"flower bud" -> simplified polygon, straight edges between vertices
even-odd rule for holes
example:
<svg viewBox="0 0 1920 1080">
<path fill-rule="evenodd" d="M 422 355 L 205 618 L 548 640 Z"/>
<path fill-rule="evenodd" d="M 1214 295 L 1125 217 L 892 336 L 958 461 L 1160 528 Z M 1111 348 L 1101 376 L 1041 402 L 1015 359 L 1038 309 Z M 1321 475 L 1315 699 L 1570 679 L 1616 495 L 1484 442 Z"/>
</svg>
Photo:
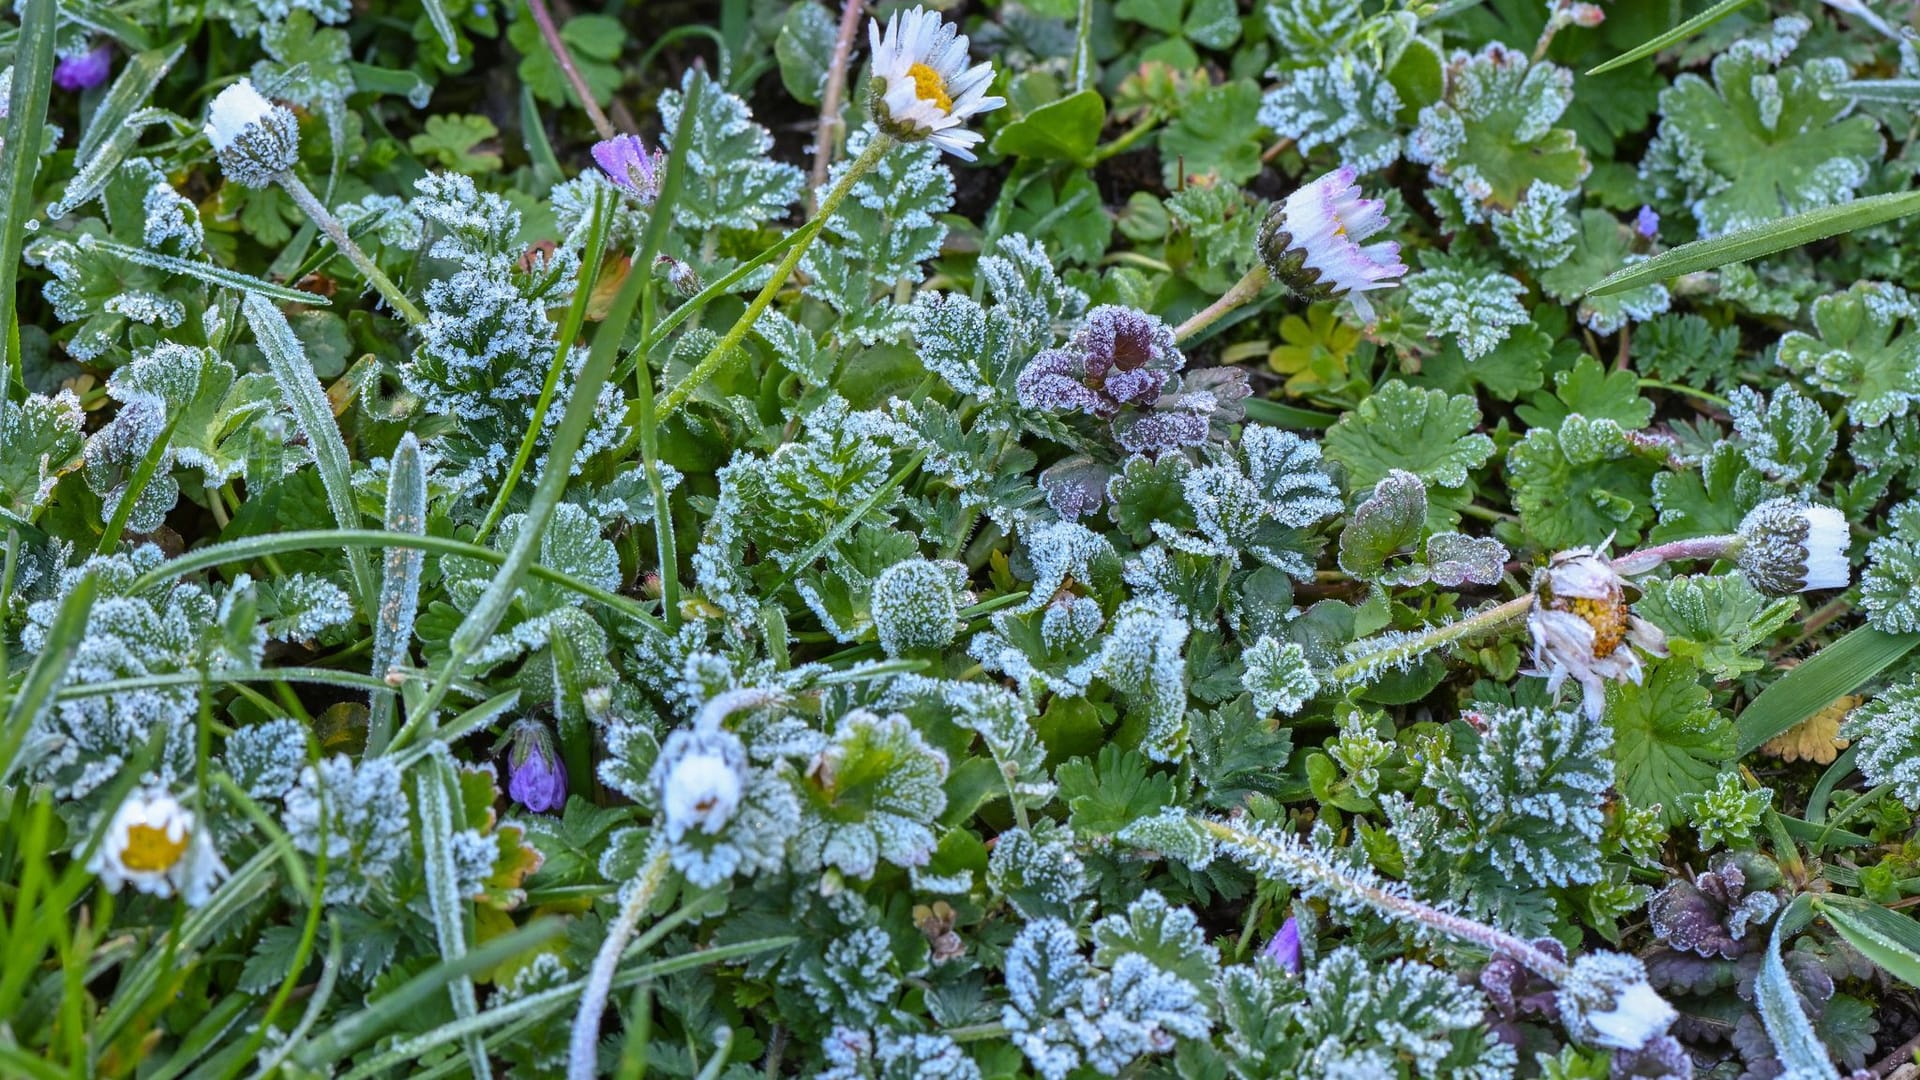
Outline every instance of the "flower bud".
<svg viewBox="0 0 1920 1080">
<path fill-rule="evenodd" d="M 545 812 L 557 809 L 564 804 L 567 793 L 567 772 L 556 751 L 551 733 L 545 725 L 535 720 L 525 719 L 512 724 L 507 736 L 511 743 L 508 755 L 509 776 L 508 795 L 516 802 L 535 812 Z"/>
<path fill-rule="evenodd" d="M 1761 504 L 1747 514 L 1739 528 L 1740 545 L 1735 559 L 1748 580 L 1760 591 L 1776 595 L 1846 587 L 1851 579 L 1848 557 L 1849 531 L 1845 518 L 1835 508 L 1804 503 L 1784 496 Z"/>
<path fill-rule="evenodd" d="M 242 79 L 223 90 L 212 102 L 204 130 L 224 173 L 232 180 L 250 188 L 268 187 L 279 175 L 289 170 L 298 159 L 299 138 L 297 121 L 291 111 L 264 98 L 247 78 Z"/>
<path fill-rule="evenodd" d="M 61 57 L 54 68 L 53 84 L 65 91 L 74 92 L 95 88 L 104 83 L 111 74 L 112 49 L 103 42 L 78 55 Z"/>
<path fill-rule="evenodd" d="M 655 272 L 664 276 L 669 284 L 682 296 L 690 298 L 698 294 L 704 286 L 701 279 L 691 265 L 670 255 L 662 254 L 655 259 Z"/>
<path fill-rule="evenodd" d="M 1262 950 L 1262 955 L 1292 974 L 1297 975 L 1302 971 L 1302 944 L 1297 919 L 1290 916 L 1284 922 L 1279 930 Z"/>
<path fill-rule="evenodd" d="M 1258 235 L 1259 252 L 1274 280 L 1306 301 L 1317 302 L 1348 294 L 1359 316 L 1371 322 L 1374 314 L 1363 293 L 1393 286 L 1408 268 L 1400 262 L 1398 242 L 1361 243 L 1389 226 L 1382 201 L 1362 198 L 1354 169 L 1345 166 L 1302 187 L 1269 209 Z"/>
<path fill-rule="evenodd" d="M 1633 956 L 1610 952 L 1594 952 L 1579 957 L 1556 997 L 1562 1018 L 1570 1033 L 1583 1043 L 1611 1049 L 1633 1051 L 1664 1035 L 1677 1016 L 1677 1011 L 1650 986 L 1644 964 Z"/>
</svg>

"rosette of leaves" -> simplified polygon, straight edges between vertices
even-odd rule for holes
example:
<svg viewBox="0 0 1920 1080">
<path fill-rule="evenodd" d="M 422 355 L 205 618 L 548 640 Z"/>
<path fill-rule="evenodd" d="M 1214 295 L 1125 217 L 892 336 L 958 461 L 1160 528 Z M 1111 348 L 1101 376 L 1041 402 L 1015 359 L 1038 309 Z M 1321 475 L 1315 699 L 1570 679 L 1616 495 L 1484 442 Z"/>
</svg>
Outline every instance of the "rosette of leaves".
<svg viewBox="0 0 1920 1080">
<path fill-rule="evenodd" d="M 1715 236 L 1851 199 L 1884 149 L 1877 122 L 1866 114 L 1853 114 L 1852 97 L 1834 89 L 1852 76 L 1845 60 L 1820 56 L 1793 67 L 1784 63 L 1812 24 L 1801 15 L 1779 17 L 1756 38 L 1736 42 L 1712 61 L 1712 83 L 1696 74 L 1682 73 L 1660 96 L 1661 123 L 1641 167 L 1642 177 L 1663 198 L 1687 206 L 1704 236 Z"/>
<path fill-rule="evenodd" d="M 1011 1042 L 1046 1080 L 1063 1080 L 1081 1066 L 1111 1077 L 1144 1057 L 1174 1052 L 1179 1040 L 1206 1038 L 1211 1026 L 1202 992 L 1217 963 L 1191 913 L 1171 909 L 1157 893 L 1149 892 L 1129 907 L 1126 917 L 1110 916 L 1095 927 L 1095 949 L 1090 961 L 1068 923 L 1050 917 L 1029 923 L 1008 948 L 1004 971 L 1009 1000 L 1000 1016 Z"/>
<path fill-rule="evenodd" d="M 1920 396 L 1920 308 L 1907 290 L 1880 282 L 1855 282 L 1847 291 L 1823 296 L 1812 303 L 1811 315 L 1818 337 L 1794 330 L 1781 337 L 1778 353 L 1779 363 L 1844 401 L 1850 421 L 1858 427 L 1880 428 L 1893 418 L 1906 416 Z"/>
<path fill-rule="evenodd" d="M 410 805 L 400 769 L 388 758 L 367 759 L 357 764 L 342 753 L 307 767 L 285 798 L 284 826 L 295 849 L 316 857 L 324 846 L 328 860 L 324 898 L 329 904 L 361 905 L 377 890 L 392 890 L 397 875 L 412 875 L 420 869 L 411 852 Z"/>
<path fill-rule="evenodd" d="M 1554 127 L 1572 100 L 1573 73 L 1550 62 L 1530 62 L 1526 55 L 1494 41 L 1474 53 L 1455 51 L 1446 65 L 1446 92 L 1440 101 L 1424 108 L 1406 146 L 1409 160 L 1429 165 L 1431 179 L 1440 189 L 1442 215 L 1471 223 L 1513 211 L 1537 181 L 1565 190 L 1576 189 L 1592 168 L 1572 129 Z"/>
<path fill-rule="evenodd" d="M 1422 742 L 1420 785 L 1412 798 L 1391 792 L 1383 801 L 1410 880 L 1423 895 L 1447 897 L 1477 917 L 1487 917 L 1529 936 L 1547 932 L 1553 924 L 1548 897 L 1536 890 L 1514 890 L 1507 884 L 1517 880 L 1562 887 L 1597 882 L 1601 868 L 1602 802 L 1613 781 L 1610 730 L 1581 711 L 1495 707 L 1476 711 Z"/>
<path fill-rule="evenodd" d="M 1336 948 L 1299 978 L 1275 964 L 1260 962 L 1226 968 L 1216 984 L 1226 1068 L 1243 1080 L 1278 1077 L 1391 1076 L 1492 1080 L 1512 1075 L 1517 1055 L 1483 1026 L 1484 1001 L 1478 992 L 1437 968 L 1404 959 L 1375 966 L 1355 947 Z"/>
<path fill-rule="evenodd" d="M 905 716 L 856 710 L 841 717 L 830 739 L 793 779 L 802 817 L 791 848 L 798 869 L 813 871 L 831 869 L 852 878 L 869 879 L 882 861 L 905 868 L 927 863 L 936 840 L 932 826 L 947 804 L 942 785 L 949 771 L 946 754 L 930 745 Z"/>
</svg>

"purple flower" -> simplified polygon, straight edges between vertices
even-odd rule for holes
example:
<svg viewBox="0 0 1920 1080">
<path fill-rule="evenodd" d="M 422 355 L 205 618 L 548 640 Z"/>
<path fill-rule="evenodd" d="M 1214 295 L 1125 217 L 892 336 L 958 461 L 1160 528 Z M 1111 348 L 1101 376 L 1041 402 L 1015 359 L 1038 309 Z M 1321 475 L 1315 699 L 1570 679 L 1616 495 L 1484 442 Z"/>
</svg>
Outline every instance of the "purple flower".
<svg viewBox="0 0 1920 1080">
<path fill-rule="evenodd" d="M 557 809 L 565 802 L 567 791 L 567 773 L 555 750 L 551 734 L 543 723 L 529 719 L 516 722 L 506 734 L 511 743 L 508 755 L 509 776 L 508 791 L 510 798 L 534 812 L 546 812 Z"/>
<path fill-rule="evenodd" d="M 58 60 L 53 76 L 53 83 L 64 91 L 75 92 L 94 88 L 104 83 L 111 74 L 112 49 L 106 43 L 96 45 L 82 55 L 63 57 Z"/>
<path fill-rule="evenodd" d="M 619 135 L 595 144 L 591 150 L 595 161 L 614 183 L 637 196 L 642 203 L 651 204 L 659 194 L 666 155 L 656 150 L 650 150 L 644 140 L 634 135 Z"/>
<path fill-rule="evenodd" d="M 1647 205 L 1643 205 L 1639 210 L 1634 221 L 1635 231 L 1643 238 L 1650 240 L 1657 238 L 1660 223 L 1660 218 L 1657 212 Z"/>
<path fill-rule="evenodd" d="M 1302 947 L 1297 920 L 1290 916 L 1285 921 L 1280 929 L 1262 950 L 1262 955 L 1291 973 L 1298 975 L 1302 970 Z"/>
<path fill-rule="evenodd" d="M 1260 231 L 1258 246 L 1264 261 L 1276 281 L 1308 301 L 1323 301 L 1347 294 L 1361 319 L 1371 322 L 1374 314 L 1364 292 L 1396 286 L 1408 268 L 1399 261 L 1400 245 L 1392 241 L 1362 243 L 1389 227 L 1384 201 L 1363 198 L 1352 167 L 1343 167 L 1304 186 L 1270 209 Z"/>
</svg>

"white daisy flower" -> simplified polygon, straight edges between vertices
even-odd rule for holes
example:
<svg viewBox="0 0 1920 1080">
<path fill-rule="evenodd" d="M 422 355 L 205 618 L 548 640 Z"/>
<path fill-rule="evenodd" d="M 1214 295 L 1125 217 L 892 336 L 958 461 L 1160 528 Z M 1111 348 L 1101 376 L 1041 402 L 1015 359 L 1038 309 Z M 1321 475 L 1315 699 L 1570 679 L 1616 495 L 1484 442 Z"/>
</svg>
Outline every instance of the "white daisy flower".
<svg viewBox="0 0 1920 1080">
<path fill-rule="evenodd" d="M 1547 676 L 1550 690 L 1557 690 L 1570 677 L 1582 685 L 1587 716 L 1597 720 L 1603 712 L 1607 682 L 1625 680 L 1639 683 L 1643 671 L 1636 649 L 1658 656 L 1666 655 L 1665 637 L 1657 627 L 1631 614 L 1626 597 L 1626 580 L 1618 574 L 1609 558 L 1596 549 L 1571 549 L 1555 555 L 1534 581 L 1535 602 L 1527 620 L 1533 643 L 1534 674 Z"/>
<path fill-rule="evenodd" d="M 128 884 L 143 893 L 160 897 L 182 896 L 190 906 L 205 903 L 214 885 L 228 874 L 205 829 L 199 826 L 195 816 L 162 788 L 133 791 L 114 813 L 101 844 L 87 865 L 112 892 Z"/>
<path fill-rule="evenodd" d="M 869 24 L 873 79 L 871 109 L 881 130 L 903 141 L 929 141 L 963 160 L 975 160 L 971 149 L 985 137 L 963 126 L 973 117 L 1005 105 L 1004 98 L 984 94 L 995 76 L 990 62 L 967 67 L 969 40 L 937 13 L 918 7 L 907 13 L 894 13 L 883 31 L 877 19 Z"/>
<path fill-rule="evenodd" d="M 1760 591 L 1780 595 L 1823 589 L 1845 588 L 1852 580 L 1848 555 L 1850 533 L 1846 519 L 1837 509 L 1784 497 L 1763 502 L 1747 514 L 1739 528 L 1739 545 L 1736 561 L 1748 580 Z"/>
<path fill-rule="evenodd" d="M 1347 294 L 1361 319 L 1371 322 L 1374 315 L 1364 293 L 1395 286 L 1408 269 L 1399 259 L 1400 245 L 1392 241 L 1362 243 L 1388 227 L 1384 201 L 1363 198 L 1352 167 L 1342 167 L 1304 186 L 1270 208 L 1259 235 L 1259 251 L 1274 279 L 1307 301 L 1323 301 Z"/>
<path fill-rule="evenodd" d="M 226 176 L 248 187 L 267 187 L 296 163 L 299 150 L 298 123 L 291 111 L 263 97 L 249 79 L 243 78 L 217 94 L 210 106 L 204 131 Z"/>
</svg>

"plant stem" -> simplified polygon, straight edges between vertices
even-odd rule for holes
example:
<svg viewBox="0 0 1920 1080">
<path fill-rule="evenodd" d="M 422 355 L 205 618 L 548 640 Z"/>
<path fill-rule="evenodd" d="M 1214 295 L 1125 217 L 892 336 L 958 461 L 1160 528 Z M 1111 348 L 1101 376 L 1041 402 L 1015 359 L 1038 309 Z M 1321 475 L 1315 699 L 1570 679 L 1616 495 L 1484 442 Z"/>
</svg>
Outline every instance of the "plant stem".
<svg viewBox="0 0 1920 1080">
<path fill-rule="evenodd" d="M 1324 860 L 1300 857 L 1300 853 L 1227 823 L 1196 816 L 1193 820 L 1231 851 L 1258 852 L 1262 862 L 1284 867 L 1300 880 L 1291 881 L 1297 888 L 1304 881 L 1362 902 L 1389 917 L 1418 923 L 1438 932 L 1478 945 L 1492 953 L 1507 955 L 1539 975 L 1558 985 L 1570 975 L 1570 966 L 1533 945 L 1503 931 L 1374 886 L 1342 873 Z"/>
<path fill-rule="evenodd" d="M 1217 300 L 1179 325 L 1175 332 L 1176 342 L 1184 343 L 1229 313 L 1257 297 L 1271 281 L 1271 275 L 1264 264 L 1257 264 Z"/>
<path fill-rule="evenodd" d="M 696 366 L 666 394 L 659 404 L 658 418 L 663 421 L 674 414 L 695 392 L 718 372 L 777 294 L 825 223 L 849 194 L 855 183 L 875 166 L 894 145 L 893 137 L 876 131 L 860 157 L 854 161 L 829 193 L 814 216 L 800 228 L 800 238 L 788 251 L 760 292 L 726 334 Z"/>
<path fill-rule="evenodd" d="M 1332 669 L 1327 681 L 1334 684 L 1344 684 L 1382 665 L 1406 661 L 1470 636 L 1494 629 L 1526 615 L 1534 604 L 1534 594 L 1528 593 L 1513 600 L 1464 618 L 1432 628 L 1425 633 L 1405 640 L 1386 649 L 1351 660 Z"/>
<path fill-rule="evenodd" d="M 651 903 L 666 877 L 669 862 L 664 849 L 651 857 L 641 873 L 596 956 L 588 977 L 570 1034 L 568 1080 L 593 1080 L 597 1073 L 597 1049 L 600 1023 L 621 956 L 637 928 L 639 920 Z"/>
<path fill-rule="evenodd" d="M 1612 560 L 1613 571 L 1623 576 L 1636 576 L 1651 571 L 1666 562 L 1684 559 L 1691 560 L 1717 560 L 1732 557 L 1737 551 L 1741 540 L 1736 534 L 1685 539 L 1652 547 L 1642 548 Z"/>
<path fill-rule="evenodd" d="M 345 227 L 296 175 L 289 171 L 280 174 L 276 179 L 297 205 L 326 235 L 382 296 L 411 326 L 420 327 L 426 322 L 425 316 L 385 274 L 350 236 Z"/>
<path fill-rule="evenodd" d="M 1079 0 L 1077 17 L 1074 59 L 1074 93 L 1088 89 L 1092 79 L 1093 58 L 1091 41 L 1093 6 L 1092 0 Z"/>
<path fill-rule="evenodd" d="M 527 0 L 529 10 L 545 42 L 587 113 L 600 138 L 604 140 L 614 138 L 617 132 L 597 102 L 590 87 L 576 65 L 544 0 Z"/>
<path fill-rule="evenodd" d="M 843 94 L 847 83 L 852 43 L 865 7 L 863 0 L 845 0 L 822 100 L 820 117 L 816 128 L 815 153 L 807 196 L 810 206 L 819 189 L 826 184 L 830 166 L 837 150 L 844 125 L 840 115 Z"/>
</svg>

